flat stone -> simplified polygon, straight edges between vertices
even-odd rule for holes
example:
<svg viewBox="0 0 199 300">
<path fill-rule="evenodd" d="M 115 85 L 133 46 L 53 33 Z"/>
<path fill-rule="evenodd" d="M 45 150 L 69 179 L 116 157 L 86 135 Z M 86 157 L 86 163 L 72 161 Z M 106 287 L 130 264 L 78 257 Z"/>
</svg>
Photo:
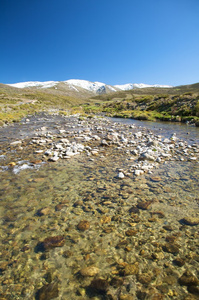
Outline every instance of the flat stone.
<svg viewBox="0 0 199 300">
<path fill-rule="evenodd" d="M 36 252 L 41 251 L 46 251 L 56 247 L 61 247 L 63 246 L 65 242 L 65 238 L 62 236 L 52 236 L 54 237 L 49 237 L 45 239 L 44 240 L 43 242 L 39 242 L 36 247 Z"/>
<path fill-rule="evenodd" d="M 87 266 L 89 267 L 82 268 L 80 271 L 80 273 L 81 275 L 87 277 L 85 276 L 92 277 L 98 274 L 99 272 L 99 268 L 98 268 L 94 266 Z"/>
<path fill-rule="evenodd" d="M 137 205 L 138 208 L 144 210 L 148 210 L 153 202 L 154 201 L 141 201 L 143 202 L 139 202 Z"/>
<path fill-rule="evenodd" d="M 168 243 L 164 245 L 163 248 L 164 251 L 170 253 L 174 254 L 178 254 L 179 252 L 179 247 L 180 249 L 179 245 L 171 243 Z"/>
<path fill-rule="evenodd" d="M 124 233 L 128 236 L 135 236 L 137 234 L 137 230 L 134 230 L 130 229 L 128 230 Z"/>
<path fill-rule="evenodd" d="M 197 217 L 186 217 L 182 219 L 181 222 L 185 224 L 185 225 L 194 226 L 199 224 L 199 218 Z"/>
</svg>

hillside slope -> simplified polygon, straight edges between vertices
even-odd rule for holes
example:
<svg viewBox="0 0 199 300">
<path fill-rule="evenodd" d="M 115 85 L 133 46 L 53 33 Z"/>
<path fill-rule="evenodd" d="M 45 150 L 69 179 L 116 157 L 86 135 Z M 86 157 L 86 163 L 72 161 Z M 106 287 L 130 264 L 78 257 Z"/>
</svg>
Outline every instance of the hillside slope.
<svg viewBox="0 0 199 300">
<path fill-rule="evenodd" d="M 143 120 L 159 120 L 180 121 L 184 122 L 189 121 L 198 125 L 199 117 L 199 83 L 197 83 L 192 85 L 180 86 L 172 88 L 163 88 L 165 89 L 155 88 L 135 89 L 128 91 L 117 92 L 110 95 L 100 95 L 94 98 L 93 99 L 93 104 L 88 104 L 84 109 L 89 112 L 104 112 L 110 116 L 132 118 Z"/>
</svg>

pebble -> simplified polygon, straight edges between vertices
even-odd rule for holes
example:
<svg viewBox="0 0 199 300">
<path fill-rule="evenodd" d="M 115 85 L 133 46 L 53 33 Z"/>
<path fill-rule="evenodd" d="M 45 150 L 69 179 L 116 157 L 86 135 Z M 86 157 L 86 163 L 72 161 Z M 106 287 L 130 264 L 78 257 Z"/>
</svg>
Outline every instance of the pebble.
<svg viewBox="0 0 199 300">
<path fill-rule="evenodd" d="M 94 266 L 87 266 L 89 267 L 85 267 L 80 270 L 80 274 L 83 276 L 93 277 L 98 274 L 100 270 L 98 270 L 100 269 Z"/>
<path fill-rule="evenodd" d="M 180 249 L 179 245 L 172 243 L 168 243 L 164 245 L 163 248 L 164 251 L 170 253 L 174 254 L 178 254 L 179 252 L 179 247 Z"/>
<path fill-rule="evenodd" d="M 138 208 L 144 210 L 148 210 L 153 202 L 154 201 L 140 201 L 142 202 L 138 202 L 137 207 Z"/>
<path fill-rule="evenodd" d="M 117 176 L 119 179 L 123 179 L 125 176 L 123 172 L 119 172 Z"/>
<path fill-rule="evenodd" d="M 41 208 L 41 209 L 37 211 L 37 215 L 40 216 L 48 215 L 50 212 L 50 208 L 48 207 L 44 207 L 46 208 Z"/>
<path fill-rule="evenodd" d="M 90 228 L 90 224 L 89 221 L 85 220 L 83 220 L 79 222 L 77 226 L 78 230 L 83 231 L 85 231 L 89 229 Z"/>
<path fill-rule="evenodd" d="M 136 263 L 132 264 L 127 264 L 124 269 L 123 272 L 124 276 L 133 275 L 138 274 L 139 270 L 139 265 L 137 261 Z"/>
</svg>

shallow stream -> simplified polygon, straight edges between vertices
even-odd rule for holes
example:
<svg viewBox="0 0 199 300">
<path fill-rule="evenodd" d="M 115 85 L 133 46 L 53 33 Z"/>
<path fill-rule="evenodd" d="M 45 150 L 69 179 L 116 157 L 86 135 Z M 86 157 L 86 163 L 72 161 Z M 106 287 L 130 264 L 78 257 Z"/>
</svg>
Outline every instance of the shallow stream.
<svg viewBox="0 0 199 300">
<path fill-rule="evenodd" d="M 126 176 L 122 179 L 117 179 L 117 170 L 126 168 L 129 163 L 129 157 L 124 150 L 111 147 L 101 151 L 99 155 L 89 156 L 83 153 L 68 160 L 59 160 L 55 162 L 44 161 L 41 154 L 35 154 L 35 150 L 28 142 L 24 144 L 23 149 L 10 147 L 10 142 L 23 138 L 28 141 L 34 136 L 38 129 L 44 126 L 50 131 L 59 135 L 59 130 L 65 123 L 65 119 L 57 116 L 30 117 L 27 122 L 1 129 L 1 151 L 0 156 L 2 168 L 0 173 L 1 183 L 0 214 L 0 259 L 0 299 L 60 299 L 64 300 L 75 299 L 79 300 L 94 299 L 132 300 L 137 299 L 199 299 L 199 243 L 198 239 L 199 197 L 198 189 L 199 175 L 199 161 L 186 161 L 169 160 L 162 163 L 151 173 L 146 173 L 138 177 Z M 135 131 L 148 126 L 158 134 L 167 137 L 175 131 L 179 138 L 187 140 L 189 144 L 199 142 L 199 128 L 181 126 L 174 124 L 163 124 L 114 119 L 113 122 L 127 124 L 135 124 Z M 24 165 L 28 162 L 35 161 L 18 172 L 12 172 L 16 163 L 20 165 Z M 78 118 L 71 117 L 70 121 L 74 130 L 78 128 Z"/>
</svg>

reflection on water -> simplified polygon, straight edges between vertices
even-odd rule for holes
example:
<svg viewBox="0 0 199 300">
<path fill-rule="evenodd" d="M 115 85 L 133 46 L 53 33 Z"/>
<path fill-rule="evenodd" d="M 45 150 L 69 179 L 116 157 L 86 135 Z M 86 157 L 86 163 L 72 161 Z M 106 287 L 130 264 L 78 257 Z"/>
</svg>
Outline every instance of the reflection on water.
<svg viewBox="0 0 199 300">
<path fill-rule="evenodd" d="M 198 203 L 199 205 L 198 190 L 199 169 L 197 163 L 167 161 L 151 174 L 146 174 L 136 178 L 128 177 L 121 179 L 116 178 L 116 168 L 125 168 L 126 160 L 112 149 L 108 149 L 105 156 L 96 156 L 91 159 L 84 155 L 73 158 L 69 161 L 64 160 L 53 163 L 46 163 L 40 168 L 23 169 L 19 174 L 13 174 L 12 169 L 0 173 L 1 179 L 1 200 L 0 213 L 1 217 L 0 254 L 1 258 L 0 267 L 1 284 L 0 289 L 1 299 L 126 299 L 197 299 L 198 295 L 199 264 L 198 230 L 197 220 L 199 216 Z"/>
<path fill-rule="evenodd" d="M 146 127 L 146 128 L 151 130 L 156 133 L 162 135 L 166 137 L 169 137 L 175 132 L 178 137 L 190 143 L 194 141 L 199 144 L 199 127 L 198 127 L 191 125 L 186 125 L 185 123 L 171 122 L 158 122 L 146 121 L 142 121 L 131 119 L 115 118 L 111 118 L 114 122 L 118 122 L 124 124 L 134 124 L 137 126 Z"/>
</svg>

